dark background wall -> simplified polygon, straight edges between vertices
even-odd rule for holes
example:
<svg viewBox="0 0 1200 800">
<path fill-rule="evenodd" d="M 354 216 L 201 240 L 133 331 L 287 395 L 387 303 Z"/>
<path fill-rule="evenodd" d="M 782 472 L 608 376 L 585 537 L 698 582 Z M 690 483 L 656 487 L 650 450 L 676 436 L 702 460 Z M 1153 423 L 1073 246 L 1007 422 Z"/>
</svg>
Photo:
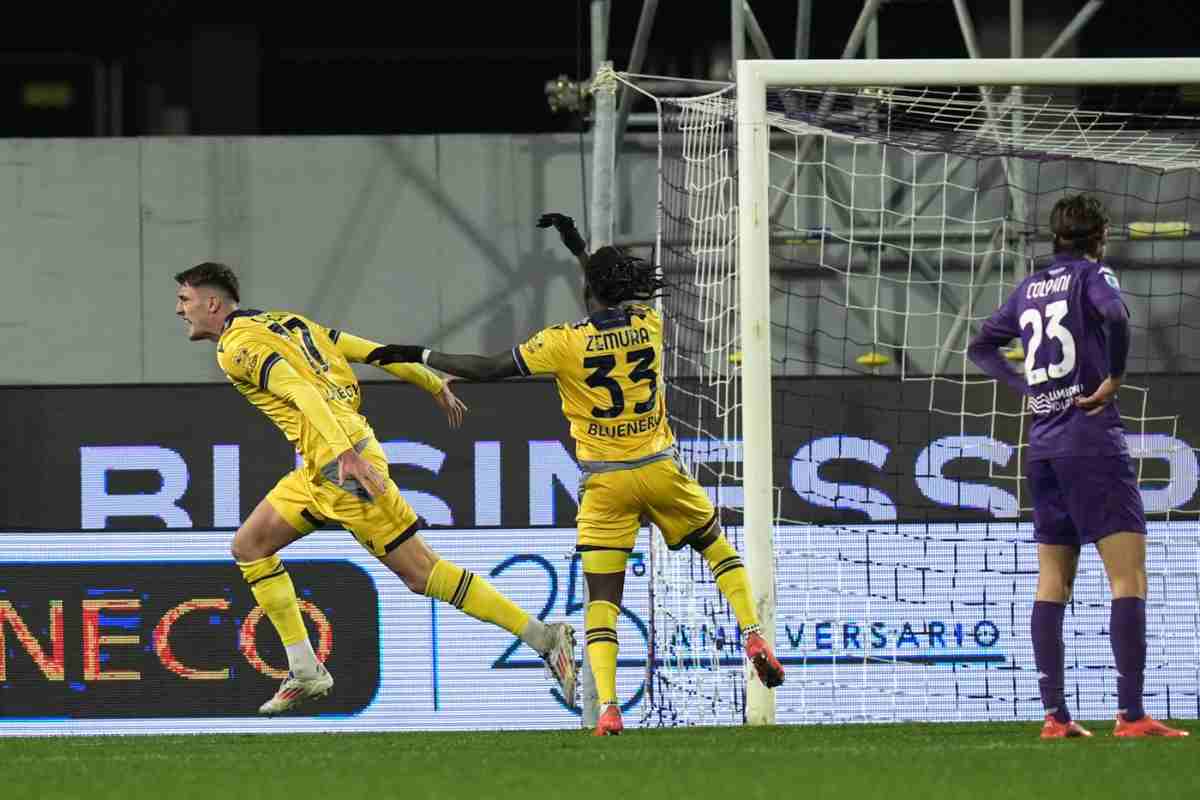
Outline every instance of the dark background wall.
<svg viewBox="0 0 1200 800">
<path fill-rule="evenodd" d="M 358 2 L 264 14 L 261 22 L 216 22 L 245 16 L 240 4 L 169 1 L 107 7 L 103 16 L 69 13 L 47 16 L 28 9 L 0 31 L 0 136 L 71 136 L 187 133 L 205 135 L 567 131 L 584 124 L 576 115 L 551 113 L 543 93 L 544 83 L 562 74 L 580 80 L 592 72 L 588 0 L 548 3 L 441 3 L 394 9 Z M 1190 0 L 1107 2 L 1064 55 L 1095 57 L 1193 55 L 1200 40 L 1199 14 Z M 643 72 L 676 76 L 723 79 L 729 75 L 729 4 L 724 0 L 660 2 Z M 885 58 L 962 57 L 966 54 L 950 0 L 892 0 L 883 4 L 879 15 L 880 55 Z M 862 5 L 857 2 L 814 2 L 810 57 L 838 58 Z M 1033 55 L 1085 4 L 1080 0 L 1026 3 L 1027 55 Z M 757 1 L 751 4 L 777 58 L 794 54 L 797 3 Z M 1007 56 L 1008 3 L 975 1 L 969 4 L 986 56 Z M 612 4 L 608 54 L 618 69 L 627 67 L 642 3 L 620 0 Z"/>
</svg>

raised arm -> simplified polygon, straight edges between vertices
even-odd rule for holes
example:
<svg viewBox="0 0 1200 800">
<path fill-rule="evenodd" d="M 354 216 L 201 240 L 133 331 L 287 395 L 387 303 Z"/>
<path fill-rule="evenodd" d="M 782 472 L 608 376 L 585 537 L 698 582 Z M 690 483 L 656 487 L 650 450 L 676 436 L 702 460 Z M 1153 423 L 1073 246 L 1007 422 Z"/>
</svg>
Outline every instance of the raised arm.
<svg viewBox="0 0 1200 800">
<path fill-rule="evenodd" d="M 588 259 L 587 246 L 577 229 L 571 217 L 555 212 L 542 214 L 536 225 L 540 228 L 554 227 L 558 232 L 564 244 L 576 258 L 580 264 L 581 268 L 586 270 Z"/>
</svg>

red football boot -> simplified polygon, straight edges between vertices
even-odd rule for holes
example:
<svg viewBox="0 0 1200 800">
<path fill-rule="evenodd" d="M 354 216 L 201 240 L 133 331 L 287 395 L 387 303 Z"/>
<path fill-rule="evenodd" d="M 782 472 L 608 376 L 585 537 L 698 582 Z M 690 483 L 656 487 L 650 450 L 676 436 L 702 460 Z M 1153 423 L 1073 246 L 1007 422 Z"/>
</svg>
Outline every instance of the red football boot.
<svg viewBox="0 0 1200 800">
<path fill-rule="evenodd" d="M 1040 736 L 1041 739 L 1092 737 L 1092 733 L 1074 721 L 1064 723 L 1057 720 L 1053 714 L 1047 714 Z"/>
<path fill-rule="evenodd" d="M 1120 737 L 1184 737 L 1190 735 L 1189 731 L 1171 728 L 1145 714 L 1140 719 L 1131 722 L 1126 720 L 1123 714 L 1118 713 L 1113 735 Z"/>
<path fill-rule="evenodd" d="M 604 706 L 598 719 L 593 735 L 598 736 L 618 735 L 622 733 L 623 729 L 623 723 L 619 707 L 615 704 L 610 703 Z"/>
<path fill-rule="evenodd" d="M 768 688 L 773 688 L 781 685 L 784 681 L 784 669 L 761 634 L 753 632 L 746 637 L 745 651 L 746 655 L 751 661 L 760 680 Z"/>
</svg>

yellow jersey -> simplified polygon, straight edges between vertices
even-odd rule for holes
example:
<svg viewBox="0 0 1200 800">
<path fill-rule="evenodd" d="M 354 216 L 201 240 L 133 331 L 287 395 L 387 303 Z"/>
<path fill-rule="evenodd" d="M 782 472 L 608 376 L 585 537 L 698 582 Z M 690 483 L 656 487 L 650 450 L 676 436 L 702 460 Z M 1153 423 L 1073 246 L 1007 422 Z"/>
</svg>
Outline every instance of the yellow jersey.
<svg viewBox="0 0 1200 800">
<path fill-rule="evenodd" d="M 303 471 L 316 483 L 322 468 L 336 460 L 338 455 L 374 433 L 366 419 L 359 413 L 362 392 L 350 362 L 362 363 L 378 344 L 319 324 L 299 314 L 285 311 L 238 310 L 228 316 L 217 346 L 217 362 L 237 390 L 275 424 L 303 458 Z M 382 368 L 435 394 L 442 390 L 443 381 L 421 365 L 393 364 Z"/>
<path fill-rule="evenodd" d="M 513 349 L 514 360 L 523 375 L 554 374 L 562 404 L 576 447 L 576 458 L 581 461 L 637 461 L 670 448 L 676 442 L 666 415 L 661 369 L 662 351 L 662 318 L 655 309 L 641 304 L 599 311 L 576 323 L 547 327 Z"/>
</svg>

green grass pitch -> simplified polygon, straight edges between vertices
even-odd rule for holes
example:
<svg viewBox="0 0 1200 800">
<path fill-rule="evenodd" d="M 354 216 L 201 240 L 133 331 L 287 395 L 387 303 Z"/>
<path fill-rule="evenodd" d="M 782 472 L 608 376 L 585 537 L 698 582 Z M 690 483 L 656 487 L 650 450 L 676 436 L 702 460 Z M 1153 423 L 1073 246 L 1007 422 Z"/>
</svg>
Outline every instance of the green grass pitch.
<svg viewBox="0 0 1200 800">
<path fill-rule="evenodd" d="M 1162 798 L 1200 798 L 1200 721 L 1178 723 L 1194 733 L 1188 739 L 1124 741 L 1111 737 L 1111 721 L 1093 724 L 1094 739 L 1040 742 L 1037 724 L 929 724 L 633 730 L 618 738 L 594 739 L 582 731 L 520 732 L 50 738 L 0 739 L 1 798 L 79 798 L 83 800 L 204 800 L 410 798 L 621 800 L 644 797 L 671 800 L 778 798 L 903 799 L 1074 798 L 1078 800 Z"/>
</svg>

